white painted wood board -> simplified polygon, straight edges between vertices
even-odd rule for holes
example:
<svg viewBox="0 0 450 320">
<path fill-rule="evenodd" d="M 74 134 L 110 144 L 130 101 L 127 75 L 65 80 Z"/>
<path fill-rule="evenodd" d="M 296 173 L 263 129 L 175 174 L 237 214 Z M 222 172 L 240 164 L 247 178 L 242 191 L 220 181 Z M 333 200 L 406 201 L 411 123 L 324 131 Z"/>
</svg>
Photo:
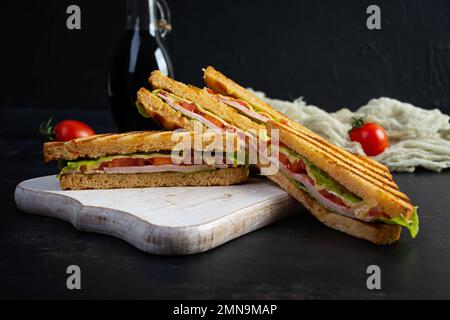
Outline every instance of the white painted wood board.
<svg viewBox="0 0 450 320">
<path fill-rule="evenodd" d="M 170 255 L 183 255 L 204 252 L 252 231 L 256 230 L 285 217 L 294 212 L 290 208 L 295 202 L 285 191 L 266 179 L 252 179 L 246 184 L 231 186 L 199 187 L 177 187 L 71 191 L 61 190 L 56 176 L 45 176 L 21 182 L 16 188 L 15 199 L 18 208 L 25 212 L 53 217 L 69 222 L 79 230 L 105 234 L 123 239 L 139 249 L 153 254 Z"/>
</svg>

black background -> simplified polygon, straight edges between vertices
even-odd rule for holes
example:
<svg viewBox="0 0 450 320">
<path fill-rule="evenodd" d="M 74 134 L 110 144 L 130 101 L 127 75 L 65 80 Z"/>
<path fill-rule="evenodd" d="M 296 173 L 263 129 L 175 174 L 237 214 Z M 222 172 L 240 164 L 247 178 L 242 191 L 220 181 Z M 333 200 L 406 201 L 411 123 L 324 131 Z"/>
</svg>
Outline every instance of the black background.
<svg viewBox="0 0 450 320">
<path fill-rule="evenodd" d="M 57 119 L 75 117 L 90 124 L 99 132 L 110 132 L 114 126 L 109 112 L 106 88 L 109 59 L 125 27 L 125 1 L 90 1 L 41 0 L 37 1 L 0 1 L 0 63 L 0 141 L 2 173 L 0 180 L 0 299 L 22 298 L 68 298 L 229 299 L 417 299 L 450 298 L 450 259 L 449 170 L 438 174 L 421 170 L 412 174 L 395 174 L 393 178 L 419 209 L 421 231 L 416 239 L 411 239 L 405 230 L 399 242 L 389 246 L 379 247 L 325 227 L 300 206 L 295 207 L 295 216 L 246 235 L 207 253 L 183 257 L 164 257 L 145 254 L 119 239 L 97 234 L 80 232 L 65 222 L 19 212 L 14 203 L 14 188 L 23 180 L 56 173 L 56 165 L 42 163 L 42 141 L 36 131 L 37 124 L 52 115 Z M 370 31 L 365 28 L 367 1 L 209 1 L 169 0 L 174 16 L 174 30 L 168 39 L 178 79 L 201 85 L 201 67 L 212 64 L 245 85 L 266 91 L 270 96 L 289 99 L 302 95 L 310 102 L 332 110 L 342 106 L 357 107 L 375 96 L 389 96 L 427 107 L 439 107 L 450 114 L 448 93 L 450 52 L 450 1 L 377 1 L 382 10 L 382 31 Z M 82 291 L 68 291 L 65 286 L 67 265 L 80 264 L 83 276 Z M 66 9 L 69 4 L 79 4 L 82 10 L 82 31 L 66 30 Z M 378 264 L 382 270 L 382 290 L 366 290 L 366 266 Z"/>
<path fill-rule="evenodd" d="M 427 108 L 438 107 L 449 113 L 450 109 L 448 86 L 450 82 L 450 2 L 445 0 L 376 1 L 382 12 L 382 29 L 371 31 L 366 28 L 366 8 L 374 1 L 356 0 L 329 1 L 321 0 L 309 1 L 233 0 L 221 1 L 193 0 L 168 0 L 173 16 L 173 31 L 167 39 L 175 66 L 176 79 L 201 85 L 201 68 L 210 63 L 246 86 L 266 91 L 270 97 L 292 99 L 302 95 L 310 103 L 332 110 L 345 106 L 355 108 L 375 97 L 389 96 Z M 109 59 L 125 28 L 125 1 L 87 0 L 38 0 L 34 1 L 1 1 L 1 78 L 0 105 L 11 107 L 37 107 L 65 109 L 102 109 L 109 108 L 106 89 Z M 69 31 L 66 27 L 66 7 L 71 4 L 80 5 L 82 12 L 82 31 Z"/>
</svg>

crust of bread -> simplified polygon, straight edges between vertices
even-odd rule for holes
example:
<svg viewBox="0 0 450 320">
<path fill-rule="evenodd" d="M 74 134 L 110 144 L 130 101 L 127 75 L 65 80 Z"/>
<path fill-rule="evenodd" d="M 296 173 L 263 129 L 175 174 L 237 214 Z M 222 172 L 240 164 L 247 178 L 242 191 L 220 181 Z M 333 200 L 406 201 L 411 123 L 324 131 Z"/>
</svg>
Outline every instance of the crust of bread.
<svg viewBox="0 0 450 320">
<path fill-rule="evenodd" d="M 207 87 L 220 94 L 244 100 L 252 105 L 274 117 L 281 119 L 290 120 L 287 116 L 280 112 L 276 110 L 266 103 L 260 99 L 255 95 L 238 84 L 211 66 L 209 66 L 203 70 L 204 72 L 203 78 L 207 86 Z"/>
<path fill-rule="evenodd" d="M 201 89 L 193 86 L 189 86 L 174 80 L 166 76 L 157 69 L 150 74 L 149 82 L 154 89 L 162 89 L 170 92 L 178 96 L 196 103 L 206 110 L 211 112 L 230 124 L 234 124 L 240 128 L 250 129 L 256 131 L 263 130 L 264 126 L 260 125 L 239 113 L 234 109 L 222 103 Z"/>
<path fill-rule="evenodd" d="M 369 223 L 350 218 L 345 216 L 334 213 L 328 210 L 321 205 L 307 193 L 293 185 L 283 173 L 279 172 L 278 174 L 267 177 L 276 183 L 302 204 L 322 223 L 331 228 L 361 239 L 367 240 L 375 244 L 380 245 L 390 244 L 400 239 L 401 229 L 400 225 L 394 225 L 383 223 Z"/>
<path fill-rule="evenodd" d="M 358 154 L 352 154 L 355 156 L 361 160 L 361 161 L 366 163 L 365 167 L 373 167 L 375 171 L 390 180 L 393 180 L 392 175 L 388 167 L 381 163 L 367 156 Z M 393 183 L 391 186 L 395 188 L 399 189 L 396 183 Z"/>
<path fill-rule="evenodd" d="M 229 185 L 244 183 L 248 178 L 248 170 L 244 167 L 226 168 L 209 171 L 204 171 L 193 173 L 163 172 L 153 173 L 117 174 L 65 174 L 60 176 L 60 182 L 61 188 L 65 190 L 102 189 L 131 188 L 156 187 L 208 186 Z"/>
<path fill-rule="evenodd" d="M 375 170 L 376 168 L 369 166 L 369 162 L 365 161 L 341 148 L 334 145 L 318 135 L 305 128 L 301 131 L 295 130 L 284 125 L 273 122 L 269 122 L 266 124 L 269 129 L 279 129 L 279 139 L 290 148 L 306 158 L 319 168 L 324 171 L 352 192 L 364 199 L 373 199 L 387 215 L 394 217 L 401 214 L 407 219 L 411 217 L 414 209 L 408 197 L 400 191 L 398 187 L 390 176 L 384 175 L 382 171 Z"/>
<path fill-rule="evenodd" d="M 305 127 L 278 111 L 252 93 L 212 67 L 213 66 L 208 66 L 204 71 L 204 75 L 203 77 L 206 84 L 209 88 L 223 95 L 229 96 L 243 100 L 274 117 L 280 119 L 282 119 L 292 127 L 297 130 L 304 130 Z M 389 169 L 384 165 L 376 161 L 364 156 L 358 156 L 362 162 L 366 162 L 370 166 L 388 178 L 392 179 Z M 397 187 L 394 183 L 392 187 Z"/>
<path fill-rule="evenodd" d="M 183 149 L 189 149 L 201 151 L 215 140 L 221 138 L 222 145 L 215 145 L 217 151 L 226 149 L 227 145 L 227 141 L 234 144 L 234 150 L 238 151 L 240 147 L 238 136 L 236 134 L 228 133 L 218 137 L 218 133 L 210 132 L 203 133 L 201 137 L 201 143 L 195 143 L 194 135 L 197 132 L 149 131 L 140 131 L 118 134 L 101 134 L 72 140 L 65 142 L 48 142 L 44 144 L 44 158 L 45 162 L 62 159 L 65 160 L 74 160 L 80 158 L 96 158 L 109 155 L 129 154 L 141 152 L 149 152 L 170 151 L 174 148 L 179 146 L 182 141 L 188 143 Z M 195 137 L 198 141 L 198 136 Z"/>
<path fill-rule="evenodd" d="M 151 117 L 157 121 L 161 126 L 167 130 L 173 130 L 181 128 L 191 131 L 195 131 L 195 121 L 188 118 L 184 116 L 181 112 L 176 110 L 171 107 L 158 97 L 145 88 L 141 88 L 137 93 L 137 99 L 138 103 L 142 106 L 147 115 Z"/>
</svg>

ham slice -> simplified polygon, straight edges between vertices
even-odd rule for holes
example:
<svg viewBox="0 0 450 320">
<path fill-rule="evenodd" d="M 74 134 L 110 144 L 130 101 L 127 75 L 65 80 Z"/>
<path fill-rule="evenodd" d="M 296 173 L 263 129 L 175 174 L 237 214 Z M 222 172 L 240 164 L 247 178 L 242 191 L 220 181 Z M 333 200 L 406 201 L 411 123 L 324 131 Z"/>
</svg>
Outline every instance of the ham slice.
<svg viewBox="0 0 450 320">
<path fill-rule="evenodd" d="M 225 164 L 218 164 L 211 166 L 206 164 L 194 165 L 153 165 L 141 166 L 119 167 L 103 167 L 104 172 L 108 174 L 119 173 L 145 173 L 168 172 L 184 172 L 182 173 L 196 172 L 206 170 L 211 170 L 230 167 Z"/>
<path fill-rule="evenodd" d="M 172 108 L 191 118 L 195 119 L 205 125 L 209 128 L 220 131 L 224 130 L 215 125 L 211 122 L 206 119 L 202 116 L 193 112 L 188 110 L 177 103 L 172 99 L 160 93 L 157 93 L 158 97 L 162 99 L 168 103 Z"/>
<path fill-rule="evenodd" d="M 342 215 L 360 220 L 367 222 L 371 222 L 377 219 L 371 216 L 363 217 L 359 217 L 355 215 L 353 209 L 345 206 L 340 205 L 334 202 L 327 198 L 319 192 L 315 186 L 312 179 L 306 174 L 299 174 L 291 172 L 286 166 L 279 162 L 278 163 L 279 167 L 284 174 L 290 178 L 303 184 L 308 191 L 309 195 L 313 197 L 316 200 L 323 206 L 329 210 Z M 277 161 L 276 158 L 272 160 Z"/>
<path fill-rule="evenodd" d="M 158 92 L 158 96 L 165 101 L 174 109 L 189 117 L 197 120 L 208 127 L 208 128 L 222 132 L 224 131 L 233 132 L 237 133 L 241 141 L 241 146 L 245 147 L 245 138 L 252 136 L 248 133 L 243 131 L 237 128 L 231 127 L 226 123 L 223 124 L 228 127 L 225 129 L 220 128 L 200 115 L 188 110 L 177 103 L 172 99 Z"/>
<path fill-rule="evenodd" d="M 270 119 L 251 110 L 242 105 L 235 101 L 226 98 L 219 95 L 219 99 L 224 103 L 240 111 L 249 117 L 260 121 L 264 123 L 268 122 Z"/>
</svg>

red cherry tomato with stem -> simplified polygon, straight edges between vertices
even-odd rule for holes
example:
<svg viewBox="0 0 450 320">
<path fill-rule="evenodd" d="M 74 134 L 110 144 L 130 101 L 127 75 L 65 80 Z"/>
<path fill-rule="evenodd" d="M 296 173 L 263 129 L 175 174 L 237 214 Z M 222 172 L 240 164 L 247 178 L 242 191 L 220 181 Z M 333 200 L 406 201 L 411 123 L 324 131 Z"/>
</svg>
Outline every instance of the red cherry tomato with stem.
<svg viewBox="0 0 450 320">
<path fill-rule="evenodd" d="M 349 132 L 349 136 L 351 141 L 359 142 L 367 156 L 375 156 L 383 152 L 389 145 L 388 135 L 387 134 L 383 127 L 376 123 L 364 123 L 363 119 L 354 119 L 353 128 Z"/>
<path fill-rule="evenodd" d="M 42 123 L 40 127 L 40 133 L 45 136 L 48 140 L 53 141 L 68 141 L 73 139 L 85 137 L 95 135 L 95 131 L 88 125 L 80 121 L 76 120 L 64 120 L 56 124 L 54 128 L 51 124 L 52 119 L 51 118 L 46 122 Z"/>
</svg>

